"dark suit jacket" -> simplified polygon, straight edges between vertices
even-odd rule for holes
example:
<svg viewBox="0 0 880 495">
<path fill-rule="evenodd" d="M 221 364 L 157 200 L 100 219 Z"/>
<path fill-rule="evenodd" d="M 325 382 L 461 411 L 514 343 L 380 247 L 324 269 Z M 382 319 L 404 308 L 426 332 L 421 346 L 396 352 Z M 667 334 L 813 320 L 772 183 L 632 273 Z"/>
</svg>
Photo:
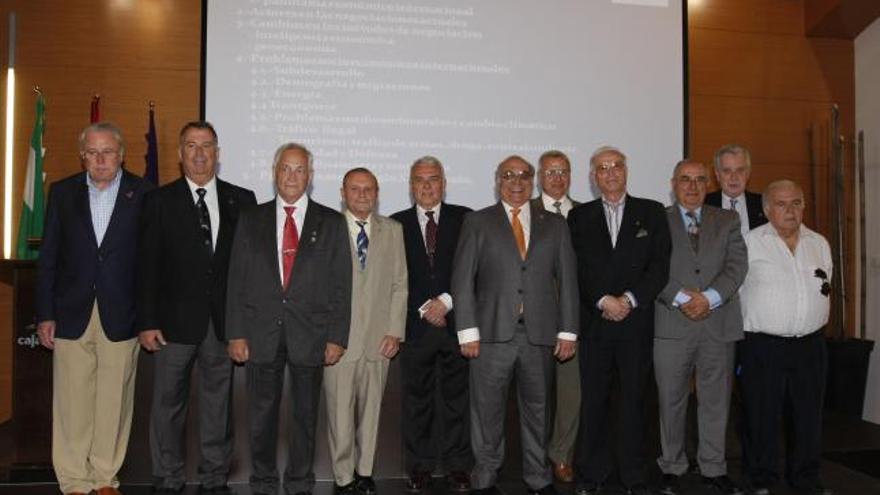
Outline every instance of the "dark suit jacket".
<svg viewBox="0 0 880 495">
<path fill-rule="evenodd" d="M 112 341 L 126 340 L 135 336 L 135 280 L 138 222 L 144 194 L 154 187 L 150 183 L 123 170 L 114 209 L 102 243 L 98 246 L 93 227 L 85 171 L 54 183 L 50 188 L 44 233 L 38 264 L 38 277 L 36 293 L 36 321 L 56 320 L 55 338 L 76 339 L 82 335 L 88 323 L 96 297 L 102 325 L 107 338 Z"/>
<path fill-rule="evenodd" d="M 444 293 L 451 293 L 450 281 L 454 256 L 464 216 L 472 209 L 462 206 L 442 203 L 438 225 L 436 250 L 433 269 L 429 263 L 424 240 L 419 223 L 415 206 L 396 213 L 390 217 L 402 224 L 407 264 L 409 293 L 408 297 L 406 331 L 406 340 L 411 342 L 420 338 L 425 332 L 437 330 L 420 317 L 418 310 L 427 300 Z M 447 330 L 452 335 L 455 330 L 453 310 L 446 314 Z"/>
<path fill-rule="evenodd" d="M 534 208 L 530 214 L 530 237 L 526 259 L 521 258 L 504 205 L 500 203 L 469 214 L 465 217 L 455 257 L 451 284 L 456 312 L 456 331 L 478 326 L 482 342 L 506 342 L 513 339 L 521 303 L 529 342 L 535 345 L 554 346 L 560 331 L 578 334 L 578 293 L 575 266 L 575 258 L 565 221 L 561 216 Z"/>
<path fill-rule="evenodd" d="M 139 243 L 137 330 L 160 329 L 167 341 L 184 344 L 198 344 L 205 338 L 210 316 L 217 339 L 224 341 L 226 285 L 229 258 L 236 223 L 241 209 L 257 204 L 254 192 L 217 179 L 216 183 L 219 212 L 219 229 L 213 257 L 206 251 L 199 223 L 199 213 L 186 179 L 181 178 L 147 194 L 144 200 Z"/>
<path fill-rule="evenodd" d="M 594 338 L 648 338 L 653 335 L 654 299 L 668 282 L 671 245 L 669 228 L 664 207 L 657 201 L 627 196 L 616 246 L 612 246 L 601 197 L 572 209 L 568 217 L 572 241 L 577 258 L 581 314 L 581 327 L 584 340 Z M 596 303 L 606 294 L 618 296 L 627 291 L 633 292 L 638 305 L 621 323 L 603 319 Z"/>
<path fill-rule="evenodd" d="M 229 267 L 226 313 L 226 340 L 243 338 L 249 341 L 251 361 L 266 364 L 274 359 L 283 332 L 290 362 L 302 366 L 322 366 L 327 341 L 347 347 L 350 326 L 352 279 L 352 264 L 348 230 L 342 214 L 313 201 L 309 201 L 303 226 L 299 230 L 299 244 L 290 283 L 286 291 L 282 287 L 279 265 L 276 223 L 276 204 L 273 200 L 241 212 L 234 237 Z"/>
<path fill-rule="evenodd" d="M 749 230 L 752 230 L 768 222 L 763 210 L 762 197 L 761 193 L 756 193 L 749 191 L 745 191 L 747 211 L 749 222 Z M 721 190 L 706 194 L 705 204 L 721 208 Z"/>
</svg>

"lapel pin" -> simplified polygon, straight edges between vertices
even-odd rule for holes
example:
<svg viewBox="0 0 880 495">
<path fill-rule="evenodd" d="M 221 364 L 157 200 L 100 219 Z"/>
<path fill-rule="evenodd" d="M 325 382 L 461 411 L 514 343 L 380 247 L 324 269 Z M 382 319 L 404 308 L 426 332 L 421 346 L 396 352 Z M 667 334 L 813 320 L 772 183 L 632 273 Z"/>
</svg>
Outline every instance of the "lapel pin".
<svg viewBox="0 0 880 495">
<path fill-rule="evenodd" d="M 132 199 L 134 194 L 134 192 L 130 190 L 125 193 L 125 197 L 128 199 Z"/>
</svg>

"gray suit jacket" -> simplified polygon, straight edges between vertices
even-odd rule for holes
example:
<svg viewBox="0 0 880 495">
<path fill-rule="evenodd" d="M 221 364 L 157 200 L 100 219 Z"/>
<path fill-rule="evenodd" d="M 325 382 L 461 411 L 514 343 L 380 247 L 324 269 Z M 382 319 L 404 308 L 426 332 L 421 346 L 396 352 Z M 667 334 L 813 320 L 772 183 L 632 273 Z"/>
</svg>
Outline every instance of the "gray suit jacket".
<svg viewBox="0 0 880 495">
<path fill-rule="evenodd" d="M 680 339 L 696 336 L 701 332 L 707 332 L 718 342 L 732 342 L 743 338 L 743 327 L 738 290 L 744 280 L 748 267 L 747 249 L 741 234 L 739 217 L 735 213 L 704 204 L 701 210 L 701 217 L 698 252 L 694 252 L 677 203 L 666 210 L 672 241 L 669 281 L 657 298 L 658 303 L 655 307 L 655 336 L 659 338 Z M 702 291 L 712 287 L 721 295 L 722 304 L 710 313 L 709 318 L 696 322 L 686 317 L 673 303 L 676 293 L 683 288 L 694 289 Z"/>
<path fill-rule="evenodd" d="M 274 359 L 283 333 L 290 362 L 300 366 L 322 366 L 326 342 L 332 342 L 347 348 L 350 321 L 351 279 L 352 272 L 348 230 L 341 214 L 309 199 L 303 226 L 299 230 L 299 244 L 289 286 L 285 292 L 280 278 L 276 224 L 275 199 L 240 213 L 229 262 L 227 298 L 226 335 L 228 339 L 245 338 L 249 341 L 251 362 L 268 363 Z"/>
<path fill-rule="evenodd" d="M 456 314 L 456 331 L 478 326 L 481 342 L 506 342 L 513 338 L 521 303 L 529 340 L 533 345 L 555 346 L 558 331 L 578 334 L 579 330 L 577 267 L 568 227 L 561 216 L 535 208 L 531 209 L 530 238 L 526 260 L 521 259 L 509 220 L 501 202 L 492 206 L 469 214 L 465 217 L 455 257 L 451 284 Z"/>
<path fill-rule="evenodd" d="M 351 247 L 352 275 L 351 321 L 348 347 L 340 362 L 353 362 L 363 357 L 369 360 L 386 359 L 378 352 L 382 338 L 387 335 L 404 338 L 407 306 L 408 284 L 405 250 L 401 225 L 397 221 L 373 213 L 371 220 L 366 266 L 362 271 L 357 257 L 356 247 L 349 236 Z"/>
</svg>

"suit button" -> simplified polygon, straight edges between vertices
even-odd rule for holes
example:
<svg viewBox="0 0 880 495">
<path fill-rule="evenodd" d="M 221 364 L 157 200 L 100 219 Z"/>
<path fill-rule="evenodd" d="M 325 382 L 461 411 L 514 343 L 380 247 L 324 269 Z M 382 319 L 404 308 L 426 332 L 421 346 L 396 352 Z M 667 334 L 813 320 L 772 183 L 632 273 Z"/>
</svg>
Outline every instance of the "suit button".
<svg viewBox="0 0 880 495">
<path fill-rule="evenodd" d="M 695 268 L 695 273 L 698 274 L 700 273 L 700 269 L 698 267 L 696 270 Z"/>
<path fill-rule="evenodd" d="M 103 261 L 103 257 L 100 253 L 97 258 L 99 263 Z"/>
<path fill-rule="evenodd" d="M 524 271 L 522 272 L 526 271 L 526 267 L 524 264 L 521 268 L 521 271 Z"/>
<path fill-rule="evenodd" d="M 288 300 L 287 298 L 282 298 L 282 302 L 283 304 L 287 304 Z"/>
<path fill-rule="evenodd" d="M 523 294 L 523 290 L 522 289 L 518 289 L 517 292 L 519 294 Z"/>
<path fill-rule="evenodd" d="M 282 319 L 278 318 L 276 321 L 276 325 L 278 326 L 282 326 L 283 322 L 282 323 Z"/>
</svg>

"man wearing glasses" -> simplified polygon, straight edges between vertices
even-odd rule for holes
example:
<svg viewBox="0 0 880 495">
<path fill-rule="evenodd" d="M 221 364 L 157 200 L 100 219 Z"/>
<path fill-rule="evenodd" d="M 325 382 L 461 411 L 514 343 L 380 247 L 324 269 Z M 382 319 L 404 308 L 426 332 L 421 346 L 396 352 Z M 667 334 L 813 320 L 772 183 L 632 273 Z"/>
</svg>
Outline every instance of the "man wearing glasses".
<svg viewBox="0 0 880 495">
<path fill-rule="evenodd" d="M 574 476 L 571 463 L 577 434 L 581 396 L 580 387 L 579 360 L 576 353 L 570 360 L 556 363 L 555 406 L 551 439 L 548 445 L 548 455 L 553 465 L 553 471 L 557 480 L 568 483 L 572 482 Z M 550 150 L 540 155 L 538 172 L 541 196 L 531 201 L 534 208 L 560 214 L 566 219 L 571 209 L 581 203 L 570 199 L 569 192 L 571 181 L 571 168 L 569 159 L 562 151 Z"/>
<path fill-rule="evenodd" d="M 39 257 L 35 313 L 40 344 L 53 351 L 53 418 L 52 453 L 54 469 L 62 492 L 71 495 L 82 495 L 95 491 L 100 495 L 117 495 L 117 475 L 126 454 L 131 424 L 138 350 L 135 323 L 135 277 L 138 224 L 144 194 L 153 187 L 150 183 L 122 169 L 125 147 L 120 129 L 109 123 L 96 123 L 85 128 L 79 138 L 80 158 L 85 171 L 55 183 L 50 188 L 44 235 Z"/>
<path fill-rule="evenodd" d="M 654 320 L 654 300 L 669 278 L 670 234 L 663 206 L 655 201 L 630 196 L 626 193 L 627 163 L 625 155 L 618 148 L 602 147 L 595 151 L 590 160 L 590 176 L 602 197 L 573 209 L 567 218 L 577 259 L 581 309 L 581 388 L 583 396 L 576 457 L 577 495 L 591 495 L 599 492 L 614 468 L 608 433 L 610 429 L 609 406 L 612 375 L 617 373 L 620 391 L 617 451 L 620 477 L 628 493 L 640 495 L 652 493 L 646 483 L 644 446 L 645 400 L 651 369 Z"/>
<path fill-rule="evenodd" d="M 658 391 L 662 453 L 657 462 L 663 474 L 660 491 L 665 495 L 681 493 L 680 479 L 689 469 L 685 448 L 686 419 L 691 377 L 695 376 L 698 403 L 697 414 L 699 427 L 698 462 L 703 483 L 721 494 L 739 495 L 743 492 L 728 478 L 725 454 L 726 431 L 733 378 L 735 342 L 743 338 L 742 319 L 738 290 L 745 277 L 748 262 L 738 214 L 704 204 L 709 176 L 703 163 L 685 160 L 675 166 L 671 183 L 677 201 L 666 210 L 672 241 L 669 282 L 659 295 L 655 313 L 654 368 Z"/>
<path fill-rule="evenodd" d="M 578 330 L 578 294 L 575 260 L 568 231 L 562 216 L 531 208 L 529 200 L 533 189 L 534 167 L 519 156 L 510 156 L 498 165 L 495 176 L 500 202 L 465 217 L 455 257 L 452 279 L 452 293 L 456 309 L 455 323 L 462 354 L 470 359 L 471 421 L 471 442 L 476 460 L 470 482 L 475 493 L 497 494 L 496 480 L 504 455 L 504 423 L 507 391 L 512 377 L 516 377 L 523 452 L 523 477 L 530 494 L 554 494 L 553 479 L 546 451 L 549 405 L 555 371 L 554 360 L 565 361 L 574 355 Z"/>
</svg>

